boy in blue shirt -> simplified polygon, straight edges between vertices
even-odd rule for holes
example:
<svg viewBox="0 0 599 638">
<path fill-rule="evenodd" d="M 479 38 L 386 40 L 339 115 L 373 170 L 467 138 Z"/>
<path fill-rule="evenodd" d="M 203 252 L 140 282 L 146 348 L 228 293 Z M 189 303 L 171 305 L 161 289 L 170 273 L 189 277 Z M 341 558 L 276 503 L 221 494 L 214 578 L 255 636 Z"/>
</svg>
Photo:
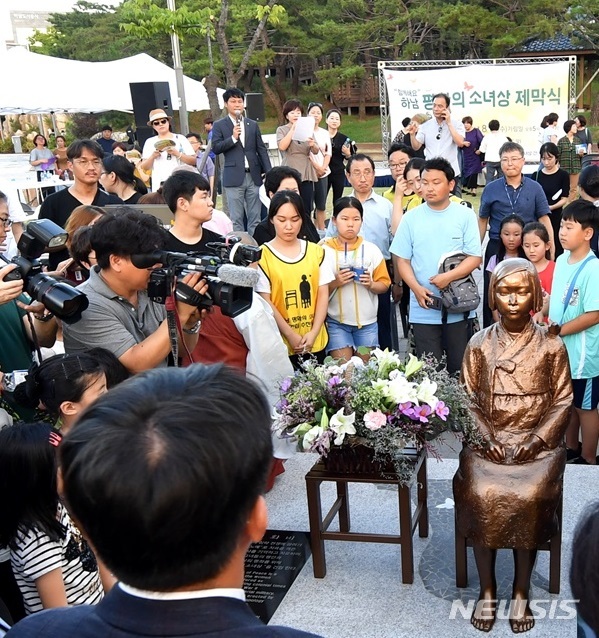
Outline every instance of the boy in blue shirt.
<svg viewBox="0 0 599 638">
<path fill-rule="evenodd" d="M 559 237 L 565 252 L 557 258 L 553 281 L 549 312 L 550 322 L 560 325 L 560 333 L 568 353 L 574 393 L 574 408 L 566 437 L 569 459 L 578 464 L 596 464 L 596 456 L 599 439 L 599 416 L 597 409 L 599 402 L 599 261 L 589 246 L 594 233 L 599 227 L 599 210 L 590 201 L 576 200 L 563 210 Z M 582 436 L 582 447 L 579 449 L 579 429 Z"/>
</svg>

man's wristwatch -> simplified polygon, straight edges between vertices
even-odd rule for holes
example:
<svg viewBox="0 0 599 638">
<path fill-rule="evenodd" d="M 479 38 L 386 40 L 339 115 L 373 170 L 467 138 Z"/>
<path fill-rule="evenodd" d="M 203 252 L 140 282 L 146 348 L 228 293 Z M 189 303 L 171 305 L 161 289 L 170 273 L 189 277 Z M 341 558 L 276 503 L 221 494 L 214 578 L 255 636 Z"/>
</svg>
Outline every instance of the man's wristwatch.
<svg viewBox="0 0 599 638">
<path fill-rule="evenodd" d="M 47 313 L 42 315 L 37 314 L 33 314 L 34 318 L 38 321 L 44 323 L 48 322 L 50 320 L 54 317 L 54 314 L 50 312 Z"/>
<path fill-rule="evenodd" d="M 197 321 L 191 328 L 183 327 L 183 332 L 187 334 L 193 335 L 198 334 L 201 325 L 201 321 Z"/>
</svg>

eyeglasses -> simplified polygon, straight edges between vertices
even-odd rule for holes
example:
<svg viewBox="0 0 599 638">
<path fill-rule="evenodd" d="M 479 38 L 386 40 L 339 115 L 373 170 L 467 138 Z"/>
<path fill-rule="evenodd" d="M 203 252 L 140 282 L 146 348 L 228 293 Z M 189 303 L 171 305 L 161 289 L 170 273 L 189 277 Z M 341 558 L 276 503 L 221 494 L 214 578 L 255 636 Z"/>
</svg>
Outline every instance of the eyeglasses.
<svg viewBox="0 0 599 638">
<path fill-rule="evenodd" d="M 12 224 L 12 220 L 11 219 L 7 217 L 7 218 L 0 217 L 0 223 L 6 228 L 10 228 Z"/>
<path fill-rule="evenodd" d="M 350 175 L 352 178 L 359 179 L 363 177 L 367 178 L 371 177 L 374 173 L 371 169 L 367 169 L 363 171 L 352 171 L 351 170 Z"/>
<path fill-rule="evenodd" d="M 154 120 L 152 123 L 153 126 L 158 125 L 162 125 L 168 123 L 169 120 L 165 118 L 158 120 Z"/>
<path fill-rule="evenodd" d="M 522 156 L 519 156 L 515 157 L 502 157 L 500 161 L 505 164 L 514 164 L 524 159 L 524 157 Z"/>
<path fill-rule="evenodd" d="M 436 137 L 436 140 L 440 140 L 442 131 L 443 130 L 443 126 L 439 126 L 438 131 L 438 133 Z"/>
<path fill-rule="evenodd" d="M 396 169 L 400 169 L 405 168 L 405 167 L 407 164 L 407 162 L 403 162 L 405 163 L 388 163 L 388 167 L 391 169 L 395 170 Z"/>
<path fill-rule="evenodd" d="M 83 167 L 91 166 L 95 167 L 99 167 L 102 166 L 102 160 L 98 159 L 91 160 L 81 159 L 75 159 L 71 161 L 74 164 Z"/>
</svg>

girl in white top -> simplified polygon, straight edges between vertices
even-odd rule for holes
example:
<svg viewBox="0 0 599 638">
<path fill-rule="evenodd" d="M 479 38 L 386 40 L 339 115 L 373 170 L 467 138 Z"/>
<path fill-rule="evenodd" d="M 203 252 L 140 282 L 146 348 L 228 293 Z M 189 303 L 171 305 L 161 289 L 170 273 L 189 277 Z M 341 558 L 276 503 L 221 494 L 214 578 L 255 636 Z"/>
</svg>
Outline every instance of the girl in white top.
<svg viewBox="0 0 599 638">
<path fill-rule="evenodd" d="M 337 230 L 337 236 L 327 239 L 324 244 L 325 254 L 325 261 L 336 274 L 334 281 L 329 284 L 330 293 L 327 320 L 329 339 L 327 350 L 333 358 L 348 361 L 355 353 L 367 360 L 369 356 L 361 353 L 358 348 L 370 349 L 378 346 L 378 328 L 377 323 L 378 295 L 388 290 L 391 282 L 383 255 L 377 246 L 359 236 L 363 215 L 362 203 L 356 197 L 341 197 L 334 205 L 332 221 Z"/>
<path fill-rule="evenodd" d="M 102 599 L 104 592 L 96 559 L 83 537 L 72 521 L 58 498 L 56 448 L 60 441 L 60 434 L 47 423 L 38 423 L 12 425 L 0 430 L 0 465 L 3 477 L 2 502 L 2 516 L 0 520 L 0 543 L 10 546 L 12 569 L 23 598 L 26 615 L 45 609 L 69 605 L 96 604 Z"/>
<path fill-rule="evenodd" d="M 314 117 L 315 122 L 314 139 L 318 145 L 319 149 L 318 154 L 309 156 L 318 176 L 318 182 L 316 182 L 314 189 L 314 193 L 316 228 L 319 230 L 325 230 L 325 212 L 328 182 L 328 176 L 330 173 L 329 165 L 332 154 L 332 146 L 330 137 L 328 131 L 319 126 L 323 116 L 323 109 L 322 104 L 313 102 L 308 105 L 308 116 Z"/>
</svg>

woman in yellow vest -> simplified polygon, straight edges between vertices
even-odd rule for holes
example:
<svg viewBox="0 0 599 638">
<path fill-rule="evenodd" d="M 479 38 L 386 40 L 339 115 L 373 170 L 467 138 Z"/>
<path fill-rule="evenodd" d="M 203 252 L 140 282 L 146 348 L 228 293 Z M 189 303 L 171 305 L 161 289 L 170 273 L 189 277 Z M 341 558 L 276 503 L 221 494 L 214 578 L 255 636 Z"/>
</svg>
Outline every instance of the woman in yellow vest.
<svg viewBox="0 0 599 638">
<path fill-rule="evenodd" d="M 304 216 L 302 198 L 294 191 L 280 191 L 274 195 L 271 201 L 268 217 L 275 229 L 275 238 L 263 245 L 262 257 L 259 262 L 260 276 L 256 290 L 272 306 L 277 324 L 287 347 L 292 364 L 297 367 L 306 356 L 315 356 L 319 362 L 323 362 L 328 337 L 325 326 L 328 304 L 328 284 L 335 279 L 335 275 L 324 263 L 324 249 L 320 246 L 298 238 Z"/>
</svg>

